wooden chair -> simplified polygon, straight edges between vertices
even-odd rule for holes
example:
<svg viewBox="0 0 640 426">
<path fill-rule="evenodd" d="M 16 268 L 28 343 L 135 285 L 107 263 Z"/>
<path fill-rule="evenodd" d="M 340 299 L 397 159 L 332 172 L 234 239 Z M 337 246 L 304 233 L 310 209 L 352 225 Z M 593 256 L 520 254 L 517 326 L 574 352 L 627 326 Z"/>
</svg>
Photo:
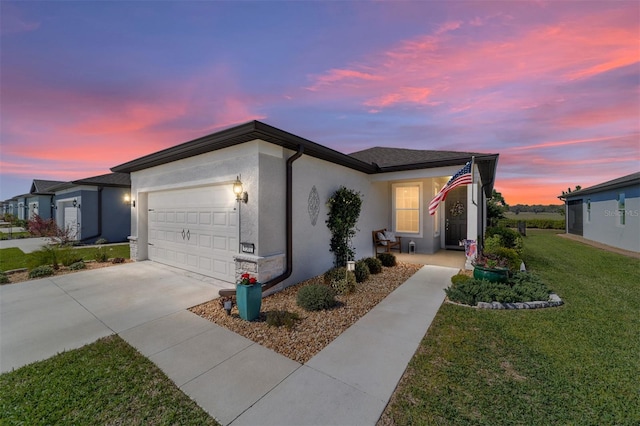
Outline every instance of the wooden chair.
<svg viewBox="0 0 640 426">
<path fill-rule="evenodd" d="M 401 237 L 397 236 L 395 237 L 395 241 L 391 241 L 387 239 L 381 238 L 387 230 L 385 229 L 381 229 L 372 231 L 373 242 L 376 255 L 379 253 L 377 249 L 381 247 L 385 249 L 385 252 L 389 252 L 392 250 L 397 250 L 402 253 Z"/>
</svg>

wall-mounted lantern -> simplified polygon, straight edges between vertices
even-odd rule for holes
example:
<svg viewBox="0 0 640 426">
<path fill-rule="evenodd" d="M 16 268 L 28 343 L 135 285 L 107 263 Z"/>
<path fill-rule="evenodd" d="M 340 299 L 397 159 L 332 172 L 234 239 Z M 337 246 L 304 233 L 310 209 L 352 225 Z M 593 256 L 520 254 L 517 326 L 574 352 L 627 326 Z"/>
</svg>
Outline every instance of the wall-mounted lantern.
<svg viewBox="0 0 640 426">
<path fill-rule="evenodd" d="M 81 205 L 78 203 L 77 199 L 74 199 L 72 203 L 73 207 L 75 207 L 79 209 L 80 209 Z"/>
<path fill-rule="evenodd" d="M 246 203 L 248 202 L 248 193 L 243 190 L 243 185 L 238 176 L 233 184 L 233 191 L 236 196 L 236 201 Z"/>
<path fill-rule="evenodd" d="M 125 194 L 123 199 L 124 203 L 133 206 L 131 207 L 135 207 L 135 200 L 131 198 L 131 195 L 127 193 L 128 194 Z"/>
</svg>

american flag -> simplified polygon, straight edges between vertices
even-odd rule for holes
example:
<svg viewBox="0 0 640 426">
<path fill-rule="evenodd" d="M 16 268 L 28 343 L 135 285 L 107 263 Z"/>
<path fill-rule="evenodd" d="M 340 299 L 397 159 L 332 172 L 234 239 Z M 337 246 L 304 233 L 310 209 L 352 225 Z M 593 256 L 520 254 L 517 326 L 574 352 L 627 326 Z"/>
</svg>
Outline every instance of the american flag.
<svg viewBox="0 0 640 426">
<path fill-rule="evenodd" d="M 429 205 L 429 214 L 434 215 L 440 203 L 446 199 L 448 192 L 461 185 L 472 184 L 471 162 L 467 162 L 464 167 L 454 174 L 452 178 L 447 183 L 431 201 Z"/>
</svg>

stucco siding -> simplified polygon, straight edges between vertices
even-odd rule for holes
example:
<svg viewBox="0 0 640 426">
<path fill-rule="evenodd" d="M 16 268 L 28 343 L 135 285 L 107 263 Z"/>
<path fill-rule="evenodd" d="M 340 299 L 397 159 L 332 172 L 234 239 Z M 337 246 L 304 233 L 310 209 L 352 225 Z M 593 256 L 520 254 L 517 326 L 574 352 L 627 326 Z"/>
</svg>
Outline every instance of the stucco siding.
<svg viewBox="0 0 640 426">
<path fill-rule="evenodd" d="M 630 251 L 640 252 L 640 187 L 629 187 L 583 195 L 583 233 L 584 238 Z M 624 224 L 621 224 L 617 198 L 619 193 L 625 193 L 625 213 Z M 591 212 L 588 211 L 588 203 L 590 199 Z"/>
</svg>

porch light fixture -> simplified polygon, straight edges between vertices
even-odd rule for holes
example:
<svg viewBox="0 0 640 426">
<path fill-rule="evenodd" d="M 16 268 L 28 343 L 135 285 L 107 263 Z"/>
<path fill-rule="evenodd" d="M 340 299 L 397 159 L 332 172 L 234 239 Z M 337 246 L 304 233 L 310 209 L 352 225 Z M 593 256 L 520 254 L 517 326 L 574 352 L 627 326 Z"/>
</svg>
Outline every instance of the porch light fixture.
<svg viewBox="0 0 640 426">
<path fill-rule="evenodd" d="M 73 207 L 81 208 L 80 207 L 80 205 L 77 200 L 78 199 L 74 199 L 72 205 L 73 203 Z"/>
<path fill-rule="evenodd" d="M 246 203 L 248 202 L 248 193 L 244 191 L 243 190 L 243 185 L 239 178 L 239 176 L 237 176 L 236 180 L 233 184 L 233 191 L 236 196 L 236 201 Z"/>
<path fill-rule="evenodd" d="M 132 199 L 130 195 L 131 194 L 125 194 L 123 200 L 125 205 L 126 204 L 130 205 L 133 207 L 135 207 L 135 200 Z"/>
</svg>

